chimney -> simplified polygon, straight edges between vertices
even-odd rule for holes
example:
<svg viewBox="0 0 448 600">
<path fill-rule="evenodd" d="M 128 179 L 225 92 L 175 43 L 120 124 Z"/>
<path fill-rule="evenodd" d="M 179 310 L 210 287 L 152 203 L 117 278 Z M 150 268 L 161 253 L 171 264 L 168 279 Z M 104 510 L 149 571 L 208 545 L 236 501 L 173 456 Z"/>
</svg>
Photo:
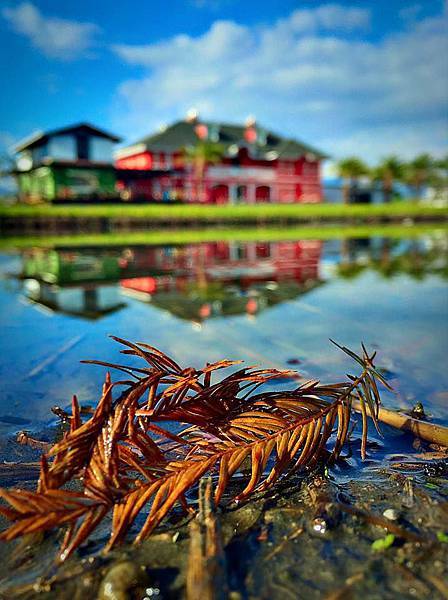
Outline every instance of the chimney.
<svg viewBox="0 0 448 600">
<path fill-rule="evenodd" d="M 256 123 L 256 119 L 254 115 L 250 115 L 246 118 L 245 122 L 245 126 L 246 128 L 250 128 L 255 127 Z"/>
<path fill-rule="evenodd" d="M 198 109 L 191 107 L 187 112 L 185 119 L 186 122 L 191 123 L 197 123 L 199 119 L 199 114 L 197 110 Z"/>
<path fill-rule="evenodd" d="M 254 144 L 257 140 L 258 135 L 256 125 L 256 120 L 254 116 L 251 115 L 246 119 L 245 124 L 244 139 L 250 144 Z"/>
</svg>

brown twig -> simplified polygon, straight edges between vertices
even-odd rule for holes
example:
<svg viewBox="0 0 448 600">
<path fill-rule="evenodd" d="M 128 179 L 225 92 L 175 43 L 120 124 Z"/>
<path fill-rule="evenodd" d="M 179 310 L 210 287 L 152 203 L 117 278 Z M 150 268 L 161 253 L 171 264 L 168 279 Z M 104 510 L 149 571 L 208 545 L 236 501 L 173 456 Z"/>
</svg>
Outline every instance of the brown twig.
<svg viewBox="0 0 448 600">
<path fill-rule="evenodd" d="M 443 446 L 448 447 L 448 428 L 441 425 L 426 422 L 398 412 L 387 409 L 381 406 L 378 413 L 378 420 L 398 429 L 408 431 L 412 433 L 416 436 L 430 442 Z M 360 402 L 354 399 L 352 404 L 354 411 L 362 412 Z"/>
<path fill-rule="evenodd" d="M 416 533 L 410 531 L 403 528 L 389 520 L 369 511 L 358 508 L 344 503 L 339 502 L 334 505 L 341 511 L 361 518 L 371 524 L 382 527 L 391 533 L 409 542 L 424 542 L 435 541 Z"/>
<path fill-rule="evenodd" d="M 346 579 L 345 584 L 337 590 L 328 594 L 325 598 L 325 600 L 349 600 L 353 597 L 352 594 L 352 589 L 354 585 L 360 581 L 362 581 L 365 575 L 362 571 L 361 573 L 357 573 Z"/>
<path fill-rule="evenodd" d="M 289 535 L 284 537 L 282 541 L 270 552 L 264 557 L 264 560 L 267 561 L 271 560 L 273 557 L 283 550 L 285 546 L 291 541 L 299 537 L 304 531 L 304 527 L 296 527 Z"/>
<path fill-rule="evenodd" d="M 210 478 L 201 479 L 199 491 L 199 511 L 197 516 L 190 524 L 190 547 L 186 579 L 186 600 L 226 600 L 228 596 L 228 588 L 226 578 L 225 557 L 223 549 L 220 528 L 214 509 L 212 482 Z"/>
</svg>

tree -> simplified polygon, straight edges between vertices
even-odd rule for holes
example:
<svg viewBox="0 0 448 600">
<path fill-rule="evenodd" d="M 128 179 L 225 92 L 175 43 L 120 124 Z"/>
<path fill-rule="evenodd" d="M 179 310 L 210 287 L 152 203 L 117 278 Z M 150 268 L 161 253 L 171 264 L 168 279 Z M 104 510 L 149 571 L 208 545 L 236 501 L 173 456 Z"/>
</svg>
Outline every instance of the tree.
<svg viewBox="0 0 448 600">
<path fill-rule="evenodd" d="M 435 166 L 435 162 L 429 154 L 421 154 L 405 165 L 405 181 L 414 188 L 416 198 L 421 198 L 423 186 L 427 185 L 431 181 Z"/>
<path fill-rule="evenodd" d="M 372 175 L 374 180 L 379 181 L 382 183 L 384 198 L 385 203 L 390 202 L 394 189 L 394 184 L 398 181 L 403 180 L 404 174 L 404 164 L 394 154 L 383 159 L 379 165 L 374 169 Z"/>
<path fill-rule="evenodd" d="M 436 160 L 435 163 L 435 167 L 438 169 L 440 169 L 446 172 L 448 172 L 448 153 L 445 157 Z"/>
<path fill-rule="evenodd" d="M 445 204 L 448 200 L 448 154 L 444 157 L 434 160 L 434 164 L 429 176 L 427 183 L 431 190 L 431 195 L 433 200 L 442 200 Z"/>
<path fill-rule="evenodd" d="M 220 162 L 224 155 L 224 147 L 218 143 L 207 141 L 201 141 L 195 145 L 184 148 L 183 154 L 185 161 L 193 166 L 193 172 L 196 185 L 195 193 L 193 194 L 195 199 L 200 201 L 203 196 L 204 178 L 205 170 L 208 164 L 215 164 Z"/>
<path fill-rule="evenodd" d="M 339 177 L 343 178 L 344 182 L 343 187 L 343 200 L 344 204 L 349 204 L 351 191 L 357 184 L 360 177 L 364 175 L 368 174 L 368 167 L 364 164 L 362 160 L 356 157 L 349 157 L 339 161 L 337 165 L 337 169 Z"/>
</svg>

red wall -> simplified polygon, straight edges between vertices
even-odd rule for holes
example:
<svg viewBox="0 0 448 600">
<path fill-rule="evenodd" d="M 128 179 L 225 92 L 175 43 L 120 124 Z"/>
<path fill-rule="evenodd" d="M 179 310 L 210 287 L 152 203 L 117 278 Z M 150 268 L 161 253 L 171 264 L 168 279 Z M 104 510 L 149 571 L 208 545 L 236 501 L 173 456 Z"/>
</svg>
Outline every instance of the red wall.
<svg viewBox="0 0 448 600">
<path fill-rule="evenodd" d="M 271 161 L 251 159 L 246 149 L 242 149 L 238 155 L 238 167 L 265 167 L 275 169 L 276 173 L 275 181 L 271 183 L 270 201 L 283 203 L 306 202 L 314 203 L 322 201 L 322 192 L 320 180 L 320 165 L 318 160 L 309 161 L 304 156 L 295 161 L 291 160 L 277 160 Z M 175 199 L 189 201 L 184 190 L 188 183 L 193 190 L 198 190 L 198 185 L 193 179 L 191 169 L 185 170 L 180 161 L 180 155 L 167 155 L 163 153 L 152 153 L 148 151 L 117 159 L 116 164 L 117 168 L 148 170 L 167 169 L 176 168 L 182 171 L 174 180 L 168 175 L 129 185 L 130 193 L 135 196 L 142 195 L 150 199 L 161 200 L 168 193 Z M 201 200 L 210 203 L 221 203 L 227 201 L 227 195 L 223 187 L 236 182 L 234 181 L 213 182 L 213 186 L 220 185 L 219 189 L 212 190 L 212 184 L 207 182 L 207 176 L 205 172 L 204 182 L 206 191 Z M 255 193 L 256 201 L 266 201 L 266 194 L 260 190 Z M 225 158 L 221 164 L 228 166 L 233 164 L 232 159 Z M 264 181 L 255 182 L 256 187 L 266 185 Z"/>
<path fill-rule="evenodd" d="M 150 152 L 145 152 L 137 154 L 117 159 L 115 162 L 116 168 L 131 169 L 135 169 L 148 170 L 152 168 L 152 158 Z"/>
</svg>

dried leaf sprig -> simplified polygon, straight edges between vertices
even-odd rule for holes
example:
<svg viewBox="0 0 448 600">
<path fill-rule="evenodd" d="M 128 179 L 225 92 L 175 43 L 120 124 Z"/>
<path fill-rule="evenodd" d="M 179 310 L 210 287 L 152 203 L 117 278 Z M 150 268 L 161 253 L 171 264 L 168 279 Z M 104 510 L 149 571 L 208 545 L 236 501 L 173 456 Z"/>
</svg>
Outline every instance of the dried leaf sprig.
<svg viewBox="0 0 448 600">
<path fill-rule="evenodd" d="M 391 389 L 373 364 L 374 354 L 370 356 L 363 345 L 361 357 L 343 346 L 338 346 L 361 366 L 361 373 L 341 383 L 322 385 L 317 381 L 309 381 L 290 391 L 269 392 L 256 389 L 273 380 L 292 376 L 292 371 L 242 367 L 213 384 L 212 373 L 236 365 L 239 361 L 221 361 L 206 365 L 203 369 L 183 368 L 160 350 L 143 343 L 135 344 L 119 338 L 113 338 L 126 347 L 121 352 L 144 360 L 144 367 L 118 365 L 101 361 L 85 361 L 120 370 L 127 378 L 113 382 L 107 372 L 99 402 L 91 417 L 82 422 L 78 400 L 73 398 L 69 432 L 41 458 L 41 468 L 37 491 L 0 489 L 0 495 L 9 506 L 0 505 L 0 512 L 14 523 L 0 535 L 0 539 L 9 540 L 33 532 L 68 526 L 58 558 L 64 560 L 85 541 L 107 514 L 112 513 L 111 533 L 106 550 L 122 541 L 141 513 L 146 512 L 146 518 L 135 538 L 136 544 L 148 537 L 177 504 L 191 511 L 188 498 L 206 473 L 214 474 L 215 502 L 220 502 L 232 479 L 238 471 L 250 472 L 234 499 L 241 502 L 253 493 L 267 490 L 279 479 L 301 468 L 314 466 L 318 460 L 336 461 L 348 437 L 353 398 L 363 407 L 361 457 L 366 456 L 367 416 L 371 416 L 378 429 L 377 417 L 380 400 L 377 382 Z M 66 483 L 77 481 L 79 491 L 67 491 Z M 168 427 L 160 426 L 164 422 L 171 422 Z"/>
</svg>

